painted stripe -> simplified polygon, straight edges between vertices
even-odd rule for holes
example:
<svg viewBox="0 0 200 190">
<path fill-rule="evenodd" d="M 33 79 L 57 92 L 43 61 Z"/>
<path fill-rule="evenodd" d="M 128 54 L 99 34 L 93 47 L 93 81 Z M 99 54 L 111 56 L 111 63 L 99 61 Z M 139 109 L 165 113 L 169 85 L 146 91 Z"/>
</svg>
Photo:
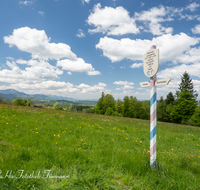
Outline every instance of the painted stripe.
<svg viewBox="0 0 200 190">
<path fill-rule="evenodd" d="M 150 152 L 150 156 L 154 156 L 153 155 L 156 151 L 156 142 L 152 148 L 151 146 Z"/>
<path fill-rule="evenodd" d="M 150 109 L 150 113 L 153 113 L 156 109 L 157 105 L 156 104 L 157 102 L 156 101 L 152 104 L 154 105 L 151 105 Z"/>
<path fill-rule="evenodd" d="M 150 85 L 150 90 L 155 86 L 156 76 L 156 74 L 153 78 L 152 80 L 151 78 Z"/>
<path fill-rule="evenodd" d="M 152 113 L 150 118 L 150 122 L 154 122 L 152 121 L 156 118 L 157 114 L 157 110 L 155 109 L 153 113 L 151 112 Z"/>
<path fill-rule="evenodd" d="M 150 101 L 150 105 L 154 105 L 153 104 L 156 100 L 156 91 L 152 97 L 151 97 Z"/>
<path fill-rule="evenodd" d="M 156 142 L 156 134 L 150 141 L 150 149 L 153 147 Z"/>
<path fill-rule="evenodd" d="M 150 140 L 152 140 L 156 134 L 157 125 L 156 127 L 155 125 L 154 129 L 150 132 Z"/>
<path fill-rule="evenodd" d="M 156 119 L 156 117 L 150 124 L 150 133 L 152 131 L 157 124 Z"/>
</svg>

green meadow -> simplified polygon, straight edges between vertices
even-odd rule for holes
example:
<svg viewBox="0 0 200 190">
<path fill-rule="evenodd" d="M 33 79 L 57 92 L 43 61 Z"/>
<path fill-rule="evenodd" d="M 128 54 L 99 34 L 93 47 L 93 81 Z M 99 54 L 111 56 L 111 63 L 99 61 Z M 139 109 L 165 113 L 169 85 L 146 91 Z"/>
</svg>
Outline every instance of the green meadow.
<svg viewBox="0 0 200 190">
<path fill-rule="evenodd" d="M 152 170 L 149 168 L 150 125 L 148 120 L 143 120 L 112 116 L 108 116 L 65 111 L 6 105 L 0 105 L 0 189 L 4 190 L 29 189 L 44 189 L 61 190 L 65 189 L 74 190 L 104 189 L 115 190 L 163 190 L 167 189 L 172 190 L 196 190 L 200 189 L 200 128 L 191 126 L 160 122 L 157 122 L 157 167 Z"/>
</svg>

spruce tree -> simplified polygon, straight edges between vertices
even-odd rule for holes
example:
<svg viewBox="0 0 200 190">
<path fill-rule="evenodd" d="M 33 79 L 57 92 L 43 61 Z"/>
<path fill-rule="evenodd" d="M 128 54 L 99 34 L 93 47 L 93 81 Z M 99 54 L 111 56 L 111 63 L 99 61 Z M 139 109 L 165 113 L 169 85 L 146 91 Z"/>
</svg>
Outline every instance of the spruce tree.
<svg viewBox="0 0 200 190">
<path fill-rule="evenodd" d="M 196 100 L 198 95 L 198 94 L 194 89 L 192 81 L 192 79 L 190 79 L 190 75 L 185 71 L 182 77 L 181 78 L 181 84 L 180 82 L 179 87 L 178 89 L 180 90 L 176 91 L 177 100 L 179 98 L 179 94 L 184 91 L 182 90 L 185 89 L 186 89 L 190 91 L 193 97 L 193 100 Z"/>
</svg>

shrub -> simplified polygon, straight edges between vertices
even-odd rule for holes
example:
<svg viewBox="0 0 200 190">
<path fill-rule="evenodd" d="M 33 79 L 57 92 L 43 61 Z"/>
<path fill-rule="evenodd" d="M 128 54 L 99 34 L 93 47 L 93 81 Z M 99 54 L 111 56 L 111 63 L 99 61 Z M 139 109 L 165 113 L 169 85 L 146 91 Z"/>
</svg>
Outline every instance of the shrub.
<svg viewBox="0 0 200 190">
<path fill-rule="evenodd" d="M 93 107 L 91 108 L 83 109 L 82 112 L 87 113 L 95 113 L 95 108 Z"/>
<path fill-rule="evenodd" d="M 106 110 L 105 115 L 113 115 L 114 113 L 113 109 L 110 107 L 109 106 Z"/>
<path fill-rule="evenodd" d="M 195 110 L 195 111 L 192 117 L 191 118 L 192 121 L 194 126 L 200 126 L 200 107 L 197 107 Z"/>
<path fill-rule="evenodd" d="M 18 98 L 19 99 L 14 100 L 14 105 L 25 106 L 26 106 L 26 104 L 22 99 Z"/>
</svg>

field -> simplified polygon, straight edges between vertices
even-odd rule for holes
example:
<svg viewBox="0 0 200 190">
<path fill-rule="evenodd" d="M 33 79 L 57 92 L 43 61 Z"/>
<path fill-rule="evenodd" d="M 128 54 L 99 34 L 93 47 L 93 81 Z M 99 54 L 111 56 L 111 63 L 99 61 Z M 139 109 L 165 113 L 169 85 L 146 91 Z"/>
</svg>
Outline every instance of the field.
<svg viewBox="0 0 200 190">
<path fill-rule="evenodd" d="M 74 190 L 94 189 L 125 190 L 133 189 L 163 190 L 167 189 L 172 190 L 195 190 L 200 189 L 200 128 L 183 125 L 157 122 L 157 158 L 158 164 L 157 169 L 151 170 L 149 166 L 149 121 L 136 119 L 72 112 L 44 109 L 6 105 L 0 105 L 0 189 L 6 190 L 27 189 L 44 189 L 61 190 L 65 189 Z"/>
</svg>

